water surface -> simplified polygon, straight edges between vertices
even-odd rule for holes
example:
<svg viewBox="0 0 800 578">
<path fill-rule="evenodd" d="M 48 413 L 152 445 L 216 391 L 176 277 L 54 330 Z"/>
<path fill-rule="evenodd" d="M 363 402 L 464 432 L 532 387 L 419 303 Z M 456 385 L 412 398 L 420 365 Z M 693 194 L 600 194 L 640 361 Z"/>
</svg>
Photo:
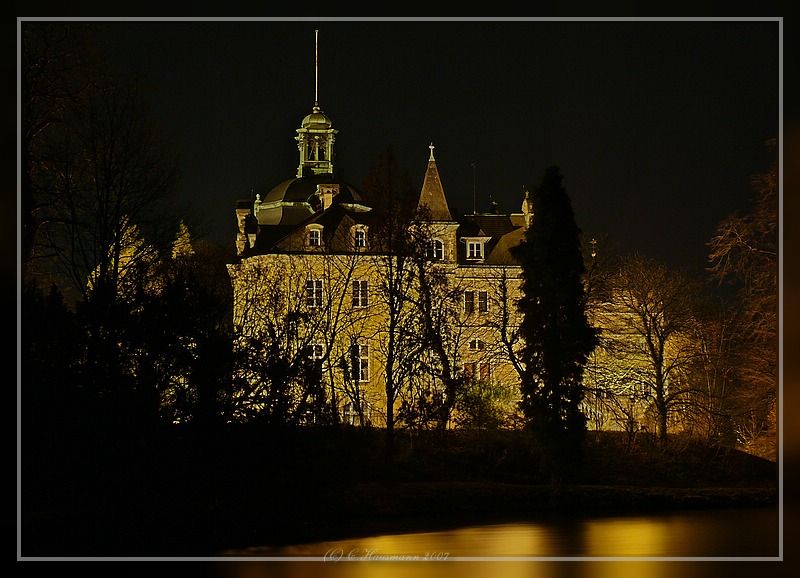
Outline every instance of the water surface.
<svg viewBox="0 0 800 578">
<path fill-rule="evenodd" d="M 223 552 L 220 556 L 319 559 L 329 562 L 438 561 L 483 558 L 629 558 L 633 559 L 654 558 L 777 558 L 779 554 L 779 512 L 777 508 L 753 508 L 672 512 L 624 516 L 596 516 L 552 515 L 542 519 L 463 527 L 440 531 L 400 533 L 277 547 L 257 546 L 246 549 Z"/>
</svg>

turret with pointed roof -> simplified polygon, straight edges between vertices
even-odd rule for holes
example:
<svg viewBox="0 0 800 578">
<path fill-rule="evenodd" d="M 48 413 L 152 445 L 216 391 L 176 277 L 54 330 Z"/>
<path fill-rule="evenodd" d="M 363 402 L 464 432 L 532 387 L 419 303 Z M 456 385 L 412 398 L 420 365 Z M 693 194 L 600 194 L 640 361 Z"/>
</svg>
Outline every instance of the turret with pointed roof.
<svg viewBox="0 0 800 578">
<path fill-rule="evenodd" d="M 435 221 L 452 221 L 453 219 L 444 193 L 435 159 L 433 154 L 434 146 L 431 142 L 430 149 L 430 156 L 428 161 L 428 165 L 418 203 L 418 209 L 428 216 L 428 220 Z"/>
</svg>

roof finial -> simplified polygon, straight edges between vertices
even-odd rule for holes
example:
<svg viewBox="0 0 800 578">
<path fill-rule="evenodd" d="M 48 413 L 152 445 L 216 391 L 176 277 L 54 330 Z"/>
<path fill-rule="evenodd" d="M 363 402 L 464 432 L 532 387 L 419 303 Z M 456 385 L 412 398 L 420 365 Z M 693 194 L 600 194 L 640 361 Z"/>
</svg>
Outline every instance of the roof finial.
<svg viewBox="0 0 800 578">
<path fill-rule="evenodd" d="M 318 108 L 318 30 L 315 30 L 315 101 L 314 106 Z"/>
<path fill-rule="evenodd" d="M 430 150 L 430 156 L 429 160 L 431 161 L 435 161 L 433 151 L 435 147 L 434 146 L 432 142 L 429 146 Z"/>
</svg>

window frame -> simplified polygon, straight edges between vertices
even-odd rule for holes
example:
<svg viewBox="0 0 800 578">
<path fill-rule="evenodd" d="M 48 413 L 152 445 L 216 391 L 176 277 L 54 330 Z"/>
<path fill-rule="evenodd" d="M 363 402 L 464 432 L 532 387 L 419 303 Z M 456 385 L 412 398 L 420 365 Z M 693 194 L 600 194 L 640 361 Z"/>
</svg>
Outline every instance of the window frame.
<svg viewBox="0 0 800 578">
<path fill-rule="evenodd" d="M 355 228 L 353 235 L 353 241 L 355 249 L 365 249 L 367 246 L 367 233 L 366 229 L 362 228 Z"/>
<path fill-rule="evenodd" d="M 305 293 L 306 307 L 311 308 L 321 308 L 324 304 L 324 283 L 322 279 L 307 279 L 306 284 Z"/>
<path fill-rule="evenodd" d="M 308 229 L 308 247 L 322 247 L 322 229 L 317 227 Z"/>
<path fill-rule="evenodd" d="M 487 313 L 489 309 L 488 308 L 488 302 L 489 300 L 488 291 L 476 291 L 477 295 L 477 311 L 480 313 Z"/>
<path fill-rule="evenodd" d="M 464 313 L 469 315 L 475 312 L 475 290 L 464 290 L 464 301 L 463 305 L 464 309 Z"/>
<path fill-rule="evenodd" d="M 479 380 L 487 382 L 491 380 L 491 366 L 490 362 L 481 362 L 479 365 Z"/>
<path fill-rule="evenodd" d="M 370 381 L 370 359 L 369 344 L 365 343 L 353 343 L 351 346 L 351 378 L 354 382 L 361 383 L 365 383 Z"/>
<path fill-rule="evenodd" d="M 352 280 L 352 294 L 351 304 L 353 308 L 365 308 L 369 306 L 369 281 L 365 279 Z"/>
<path fill-rule="evenodd" d="M 480 260 L 484 259 L 484 241 L 480 240 L 468 239 L 466 242 L 466 258 L 469 260 Z"/>
<path fill-rule="evenodd" d="M 444 242 L 440 238 L 436 237 L 430 239 L 427 245 L 426 250 L 426 255 L 429 259 L 437 261 L 441 261 L 445 259 Z"/>
<path fill-rule="evenodd" d="M 307 352 L 308 350 L 307 357 L 313 363 L 316 369 L 321 375 L 324 369 L 324 364 L 326 348 L 324 343 L 316 342 L 308 344 Z"/>
</svg>

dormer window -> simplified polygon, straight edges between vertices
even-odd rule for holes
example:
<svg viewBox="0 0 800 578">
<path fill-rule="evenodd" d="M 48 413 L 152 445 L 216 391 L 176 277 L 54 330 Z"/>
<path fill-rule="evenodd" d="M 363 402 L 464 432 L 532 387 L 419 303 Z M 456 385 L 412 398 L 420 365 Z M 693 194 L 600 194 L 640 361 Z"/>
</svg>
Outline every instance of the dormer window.
<svg viewBox="0 0 800 578">
<path fill-rule="evenodd" d="M 310 248 L 319 248 L 323 246 L 323 227 L 319 225 L 314 224 L 307 227 L 307 246 Z"/>
<path fill-rule="evenodd" d="M 357 249 L 366 249 L 367 245 L 367 229 L 364 227 L 359 227 L 354 230 L 354 238 L 353 236 L 354 247 Z"/>
<path fill-rule="evenodd" d="M 481 240 L 467 240 L 467 259 L 484 259 L 484 242 Z"/>
<path fill-rule="evenodd" d="M 426 254 L 427 257 L 434 260 L 444 260 L 444 243 L 439 239 L 433 238 L 435 239 L 431 239 L 427 247 Z"/>
<path fill-rule="evenodd" d="M 491 241 L 492 237 L 488 236 L 475 236 L 473 237 L 462 237 L 461 242 L 465 243 L 465 255 L 466 259 L 476 261 L 486 259 L 486 243 Z"/>
<path fill-rule="evenodd" d="M 366 231 L 362 230 L 356 230 L 354 237 L 354 244 L 356 248 L 362 248 L 366 247 Z"/>
</svg>

